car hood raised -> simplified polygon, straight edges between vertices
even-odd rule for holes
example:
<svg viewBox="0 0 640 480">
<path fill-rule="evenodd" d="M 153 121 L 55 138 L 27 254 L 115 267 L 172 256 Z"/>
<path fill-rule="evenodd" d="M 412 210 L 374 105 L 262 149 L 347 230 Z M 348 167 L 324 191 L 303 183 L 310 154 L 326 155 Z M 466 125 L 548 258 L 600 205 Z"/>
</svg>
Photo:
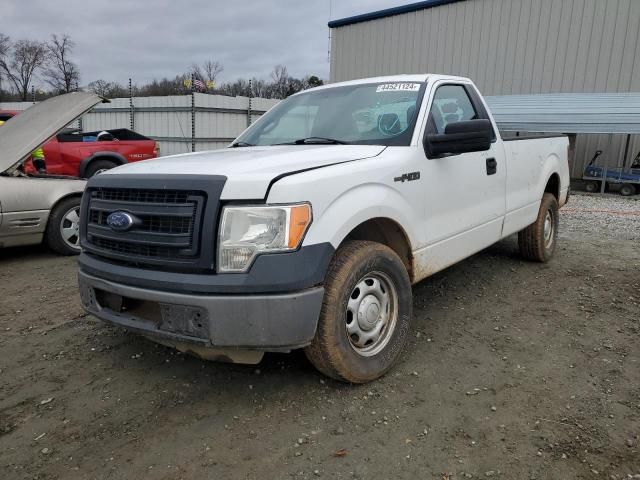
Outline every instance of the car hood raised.
<svg viewBox="0 0 640 480">
<path fill-rule="evenodd" d="M 139 174 L 170 175 L 190 174 L 195 175 L 222 175 L 228 177 L 222 195 L 222 199 L 260 199 L 264 198 L 270 184 L 278 178 L 293 173 L 376 156 L 384 150 L 385 146 L 373 145 L 282 145 L 276 146 L 229 148 L 206 152 L 177 155 L 128 164 L 105 172 L 100 175 Z"/>
<path fill-rule="evenodd" d="M 0 172 L 7 172 L 17 167 L 28 158 L 32 151 L 36 149 L 70 123 L 99 103 L 107 100 L 95 94 L 83 92 L 74 92 L 57 96 L 39 103 L 14 116 L 0 127 Z"/>
</svg>

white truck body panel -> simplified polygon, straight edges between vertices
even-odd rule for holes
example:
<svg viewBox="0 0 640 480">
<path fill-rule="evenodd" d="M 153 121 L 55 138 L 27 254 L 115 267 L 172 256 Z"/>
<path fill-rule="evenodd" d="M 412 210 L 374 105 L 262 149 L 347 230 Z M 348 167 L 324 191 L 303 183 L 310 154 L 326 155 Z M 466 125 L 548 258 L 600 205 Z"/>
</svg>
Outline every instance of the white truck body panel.
<svg viewBox="0 0 640 480">
<path fill-rule="evenodd" d="M 340 354 L 373 358 L 379 376 L 387 369 L 377 359 L 394 359 L 390 339 L 379 352 L 368 344 L 373 335 L 406 335 L 411 314 L 411 285 L 531 225 L 524 234 L 525 246 L 542 245 L 545 251 L 529 258 L 546 262 L 553 253 L 557 231 L 557 207 L 567 202 L 569 182 L 567 137 L 551 137 L 503 141 L 488 108 L 473 83 L 467 78 L 428 74 L 379 77 L 329 85 L 296 94 L 259 119 L 226 150 L 168 157 L 125 165 L 90 179 L 83 199 L 79 280 L 84 308 L 95 316 L 191 352 L 194 346 L 225 349 L 223 357 L 232 358 L 241 350 L 286 351 L 311 345 L 328 356 L 325 345 L 344 346 Z M 150 309 L 134 313 L 138 299 L 155 303 L 162 315 L 145 316 Z M 160 217 L 149 233 L 142 216 Z M 366 373 L 343 378 L 369 382 L 375 375 Z M 172 219 L 185 218 L 186 229 Z M 316 328 L 321 321 L 328 322 L 328 329 Z M 320 333 L 327 339 L 314 345 Z"/>
<path fill-rule="evenodd" d="M 234 180 L 225 184 L 221 199 L 263 199 L 271 182 L 279 176 L 294 171 L 311 169 L 375 156 L 384 150 L 384 146 L 368 145 L 305 145 L 299 146 L 283 145 L 277 146 L 244 148 L 182 154 L 128 164 L 106 171 L 105 175 L 122 174 L 156 174 L 169 176 L 182 174 L 221 175 Z"/>
<path fill-rule="evenodd" d="M 378 155 L 358 162 L 286 176 L 272 186 L 266 203 L 283 203 L 299 201 L 304 198 L 313 204 L 314 221 L 305 239 L 305 245 L 329 241 L 337 248 L 355 227 L 373 218 L 389 218 L 402 227 L 410 243 L 413 256 L 413 282 L 418 281 L 457 262 L 530 225 L 536 218 L 545 186 L 554 172 L 560 176 L 560 205 L 565 204 L 569 182 L 567 155 L 568 139 L 563 137 L 502 141 L 494 120 L 490 116 L 497 138 L 489 150 L 431 159 L 426 158 L 421 142 L 426 130 L 426 113 L 431 107 L 434 92 L 440 85 L 455 83 L 476 88 L 468 78 L 428 75 L 429 83 L 418 119 L 422 119 L 421 127 L 415 129 L 411 145 L 407 147 L 387 147 Z M 394 182 L 396 173 L 420 171 L 420 182 Z M 403 76 L 367 79 L 367 81 L 424 81 L 424 76 Z M 496 174 L 487 176 L 485 160 L 494 157 L 498 164 Z M 344 82 L 351 85 L 359 81 Z"/>
</svg>

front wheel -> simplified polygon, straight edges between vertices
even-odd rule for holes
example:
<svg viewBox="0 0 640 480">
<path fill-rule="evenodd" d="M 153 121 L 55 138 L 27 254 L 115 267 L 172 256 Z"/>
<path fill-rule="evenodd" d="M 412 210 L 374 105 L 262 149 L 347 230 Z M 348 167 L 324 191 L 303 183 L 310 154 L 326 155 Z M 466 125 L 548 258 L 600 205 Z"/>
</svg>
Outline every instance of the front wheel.
<svg viewBox="0 0 640 480">
<path fill-rule="evenodd" d="M 557 242 L 557 237 L 559 221 L 559 208 L 555 196 L 550 193 L 544 193 L 539 210 L 538 216 L 535 222 L 523 230 L 518 233 L 518 241 L 521 255 L 527 259 L 540 262 L 547 262 L 554 254 Z"/>
<path fill-rule="evenodd" d="M 398 358 L 403 349 L 408 335 L 412 313 L 412 297 L 411 284 L 406 267 L 396 253 L 387 246 L 369 241 L 348 241 L 337 251 L 328 271 L 325 283 L 325 293 L 317 331 L 312 343 L 305 350 L 307 357 L 318 370 L 332 378 L 351 383 L 364 383 L 377 379 L 389 370 Z"/>
<path fill-rule="evenodd" d="M 80 253 L 79 222 L 80 205 L 81 197 L 73 197 L 61 201 L 52 211 L 49 217 L 46 234 L 47 243 L 50 248 L 61 255 L 77 255 Z"/>
</svg>

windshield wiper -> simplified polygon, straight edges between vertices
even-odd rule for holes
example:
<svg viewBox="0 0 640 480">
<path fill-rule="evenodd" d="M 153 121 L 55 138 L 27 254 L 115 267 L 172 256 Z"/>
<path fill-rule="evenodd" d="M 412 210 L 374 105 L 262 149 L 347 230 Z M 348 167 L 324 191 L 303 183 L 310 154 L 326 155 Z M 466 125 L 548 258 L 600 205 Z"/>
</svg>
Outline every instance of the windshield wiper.
<svg viewBox="0 0 640 480">
<path fill-rule="evenodd" d="M 348 142 L 343 141 L 335 139 L 323 137 L 317 137 L 308 137 L 300 139 L 290 142 L 283 143 L 278 145 L 295 145 L 316 144 L 347 144 Z"/>
<path fill-rule="evenodd" d="M 233 148 L 244 147 L 249 147 L 254 146 L 256 145 L 246 142 L 241 141 L 231 144 L 232 149 Z"/>
</svg>

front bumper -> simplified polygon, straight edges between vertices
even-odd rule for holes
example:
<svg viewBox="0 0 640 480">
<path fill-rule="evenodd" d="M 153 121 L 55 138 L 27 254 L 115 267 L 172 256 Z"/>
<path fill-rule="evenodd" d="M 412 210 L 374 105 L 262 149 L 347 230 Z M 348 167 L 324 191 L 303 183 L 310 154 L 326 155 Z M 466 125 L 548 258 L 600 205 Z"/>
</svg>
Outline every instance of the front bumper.
<svg viewBox="0 0 640 480">
<path fill-rule="evenodd" d="M 314 336 L 320 312 L 324 290 L 322 285 L 291 293 L 241 295 L 237 294 L 209 294 L 201 295 L 160 291 L 126 285 L 101 279 L 80 270 L 78 275 L 82 304 L 86 311 L 103 320 L 156 339 L 161 342 L 196 344 L 202 347 L 221 348 L 232 348 L 268 351 L 286 351 L 308 345 Z"/>
</svg>

